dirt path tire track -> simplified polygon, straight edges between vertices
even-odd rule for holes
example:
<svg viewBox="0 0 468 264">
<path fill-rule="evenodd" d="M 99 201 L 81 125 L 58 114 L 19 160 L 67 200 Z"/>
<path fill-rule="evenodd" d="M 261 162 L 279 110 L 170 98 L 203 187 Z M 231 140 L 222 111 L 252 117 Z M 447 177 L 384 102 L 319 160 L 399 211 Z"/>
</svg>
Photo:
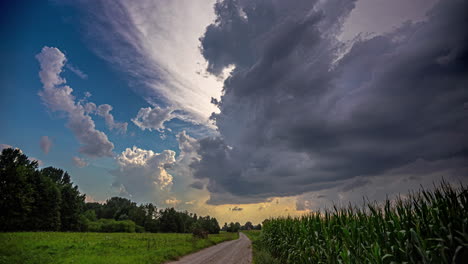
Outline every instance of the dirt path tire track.
<svg viewBox="0 0 468 264">
<path fill-rule="evenodd" d="M 186 256 L 177 261 L 166 263 L 169 264 L 249 264 L 252 262 L 252 258 L 251 241 L 243 233 L 239 233 L 239 239 L 225 242 L 219 244 L 202 250 L 200 251 Z"/>
</svg>

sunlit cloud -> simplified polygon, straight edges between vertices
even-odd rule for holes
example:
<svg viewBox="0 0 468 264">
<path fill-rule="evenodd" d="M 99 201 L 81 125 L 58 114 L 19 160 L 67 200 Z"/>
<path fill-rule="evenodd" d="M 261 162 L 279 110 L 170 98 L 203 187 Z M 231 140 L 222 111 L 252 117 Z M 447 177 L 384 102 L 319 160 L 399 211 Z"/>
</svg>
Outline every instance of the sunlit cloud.
<svg viewBox="0 0 468 264">
<path fill-rule="evenodd" d="M 212 98 L 220 98 L 224 78 L 228 76 L 228 71 L 223 77 L 210 75 L 205 72 L 207 62 L 200 53 L 199 46 L 199 37 L 203 34 L 205 27 L 215 20 L 213 9 L 214 0 L 202 1 L 114 1 L 112 5 L 108 5 L 106 1 L 96 1 L 80 5 L 88 15 L 85 23 L 88 27 L 90 44 L 98 54 L 133 77 L 132 82 L 136 90 L 154 107 L 168 107 L 178 111 L 190 121 L 211 126 L 208 120 L 211 114 L 218 111 L 217 107 L 210 102 Z"/>
</svg>

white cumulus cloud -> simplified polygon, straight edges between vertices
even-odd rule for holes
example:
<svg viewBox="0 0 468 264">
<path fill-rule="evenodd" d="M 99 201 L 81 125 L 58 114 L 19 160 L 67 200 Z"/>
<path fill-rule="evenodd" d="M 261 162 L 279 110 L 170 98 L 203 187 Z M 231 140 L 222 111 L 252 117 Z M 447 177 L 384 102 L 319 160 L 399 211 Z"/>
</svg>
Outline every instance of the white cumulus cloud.
<svg viewBox="0 0 468 264">
<path fill-rule="evenodd" d="M 173 183 L 173 176 L 166 171 L 166 167 L 175 163 L 175 152 L 171 150 L 165 150 L 160 153 L 156 153 L 150 150 L 145 150 L 134 146 L 133 148 L 128 148 L 117 157 L 118 169 L 112 172 L 115 177 L 113 185 L 124 189 L 126 193 L 137 199 L 142 199 L 151 197 L 159 192 L 169 191 Z"/>
<path fill-rule="evenodd" d="M 151 131 L 154 129 L 160 132 L 165 129 L 164 123 L 176 117 L 173 113 L 173 109 L 169 108 L 161 108 L 157 106 L 153 108 L 149 107 L 140 109 L 136 117 L 131 121 L 138 127 L 143 130 L 147 129 Z"/>
<path fill-rule="evenodd" d="M 127 130 L 128 123 L 124 122 L 123 123 L 117 122 L 115 121 L 113 115 L 109 112 L 114 108 L 108 104 L 103 104 L 98 107 L 96 111 L 98 115 L 104 118 L 107 126 L 110 130 L 116 130 L 123 134 L 125 134 Z"/>
</svg>

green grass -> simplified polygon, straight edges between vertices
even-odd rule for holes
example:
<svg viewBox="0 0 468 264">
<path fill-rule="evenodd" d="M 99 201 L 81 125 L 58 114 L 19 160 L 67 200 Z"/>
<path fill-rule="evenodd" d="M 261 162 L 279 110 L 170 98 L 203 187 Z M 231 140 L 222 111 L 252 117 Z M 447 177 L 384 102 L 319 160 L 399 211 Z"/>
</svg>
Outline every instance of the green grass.
<svg viewBox="0 0 468 264">
<path fill-rule="evenodd" d="M 242 231 L 252 242 L 252 246 L 253 264 L 278 264 L 280 263 L 277 259 L 273 258 L 271 254 L 266 249 L 262 240 L 262 232 L 259 230 L 251 230 L 247 231 Z"/>
<path fill-rule="evenodd" d="M 363 208 L 350 207 L 321 213 L 317 212 L 298 218 L 278 218 L 267 220 L 264 224 L 260 237 L 262 244 L 269 252 L 283 263 L 425 263 L 467 263 L 468 255 L 468 189 L 463 186 L 455 188 L 443 183 L 433 191 L 422 191 L 410 194 L 407 199 L 400 199 L 396 201 L 387 201 L 383 205 L 369 204 Z"/>
<path fill-rule="evenodd" d="M 18 232 L 16 233 L 0 233 L 0 263 L 11 264 L 17 263 L 26 264 L 53 263 L 94 263 L 110 263 L 117 264 L 130 263 L 134 264 L 145 263 L 162 263 L 169 260 L 174 260 L 180 257 L 227 240 L 237 239 L 239 234 L 222 232 L 218 235 L 209 235 L 208 239 L 194 239 L 191 234 L 137 233 L 75 233 L 53 232 Z"/>
</svg>

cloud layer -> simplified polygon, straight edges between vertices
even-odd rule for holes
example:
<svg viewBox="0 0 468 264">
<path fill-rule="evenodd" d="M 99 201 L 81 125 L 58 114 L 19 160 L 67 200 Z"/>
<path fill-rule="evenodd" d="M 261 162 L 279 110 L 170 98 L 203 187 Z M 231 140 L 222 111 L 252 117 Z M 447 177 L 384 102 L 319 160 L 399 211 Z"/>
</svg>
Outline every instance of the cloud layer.
<svg viewBox="0 0 468 264">
<path fill-rule="evenodd" d="M 206 138 L 199 141 L 199 159 L 192 164 L 196 178 L 209 180 L 208 189 L 211 193 L 210 203 L 260 202 L 269 197 L 295 195 L 316 190 L 335 188 L 353 178 L 377 176 L 421 159 L 435 161 L 453 158 L 467 158 L 468 113 L 464 105 L 468 102 L 467 31 L 468 18 L 463 12 L 468 9 L 466 1 L 449 0 L 439 2 L 427 15 L 427 20 L 416 23 L 407 23 L 392 32 L 368 39 L 358 39 L 344 56 L 340 58 L 344 45 L 336 39 L 344 22 L 354 6 L 354 2 L 345 0 L 319 1 L 241 1 L 227 0 L 216 4 L 216 22 L 208 27 L 201 41 L 203 54 L 209 63 L 207 70 L 216 76 L 232 64 L 236 68 L 224 84 L 224 93 L 219 103 L 220 113 L 213 116 L 220 133 L 219 137 Z"/>
</svg>

